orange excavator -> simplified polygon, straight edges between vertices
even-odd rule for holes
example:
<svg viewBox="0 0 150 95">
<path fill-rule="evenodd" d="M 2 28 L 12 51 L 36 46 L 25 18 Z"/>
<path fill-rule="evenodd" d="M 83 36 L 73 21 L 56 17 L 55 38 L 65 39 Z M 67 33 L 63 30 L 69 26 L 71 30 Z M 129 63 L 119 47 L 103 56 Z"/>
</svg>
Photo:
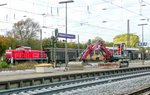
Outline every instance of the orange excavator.
<svg viewBox="0 0 150 95">
<path fill-rule="evenodd" d="M 86 57 L 93 51 L 96 50 L 100 51 L 100 52 L 104 59 L 104 63 L 101 63 L 100 66 L 104 66 L 107 65 L 105 66 L 115 65 L 119 67 L 120 68 L 124 67 L 128 67 L 129 63 L 127 59 L 125 59 L 124 54 L 125 56 L 124 52 L 125 54 L 124 50 L 125 52 L 125 44 L 123 43 L 114 44 L 114 46 L 113 51 L 111 51 L 105 47 L 104 42 L 100 37 L 98 40 L 97 38 L 97 42 L 93 44 L 89 44 L 87 47 L 82 53 L 80 57 L 80 60 L 84 61 L 83 62 L 83 64 L 87 63 Z"/>
</svg>

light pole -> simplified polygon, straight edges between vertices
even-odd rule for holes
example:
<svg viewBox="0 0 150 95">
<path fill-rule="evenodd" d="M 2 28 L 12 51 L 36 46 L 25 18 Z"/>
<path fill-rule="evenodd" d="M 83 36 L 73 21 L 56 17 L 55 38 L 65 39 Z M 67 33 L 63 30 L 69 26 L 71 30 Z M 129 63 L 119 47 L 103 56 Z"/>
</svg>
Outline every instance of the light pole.
<svg viewBox="0 0 150 95">
<path fill-rule="evenodd" d="M 39 29 L 40 35 L 40 44 L 41 54 L 40 58 L 42 60 L 40 60 L 42 64 L 43 61 L 42 59 L 43 57 L 42 49 L 43 51 L 42 46 L 42 29 Z"/>
<path fill-rule="evenodd" d="M 70 1 L 62 1 L 58 3 L 61 4 L 66 4 L 66 8 L 65 15 L 66 15 L 65 20 L 66 30 L 65 28 L 66 32 L 67 35 L 67 3 L 71 3 L 75 1 L 72 0 L 68 0 Z M 66 37 L 65 46 L 65 62 L 67 68 L 68 61 L 68 57 L 67 44 L 67 39 Z"/>
<path fill-rule="evenodd" d="M 138 26 L 142 26 L 142 50 L 143 50 L 142 53 L 142 63 L 144 66 L 144 50 L 143 49 L 144 49 L 143 45 L 144 41 L 144 26 L 148 24 L 138 24 Z"/>
<path fill-rule="evenodd" d="M 128 18 L 127 23 L 127 46 L 129 49 L 130 45 L 130 20 Z"/>
</svg>

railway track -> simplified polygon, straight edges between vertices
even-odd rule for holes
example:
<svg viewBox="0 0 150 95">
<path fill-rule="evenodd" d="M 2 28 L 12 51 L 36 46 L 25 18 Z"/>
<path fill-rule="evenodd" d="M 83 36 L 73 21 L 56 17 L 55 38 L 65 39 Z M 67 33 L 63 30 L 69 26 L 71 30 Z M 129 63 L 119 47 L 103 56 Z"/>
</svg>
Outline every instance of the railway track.
<svg viewBox="0 0 150 95">
<path fill-rule="evenodd" d="M 127 94 L 130 95 L 150 95 L 150 86 L 148 87 L 147 87 L 140 89 L 136 91 L 134 91 L 130 93 Z"/>
<path fill-rule="evenodd" d="M 145 70 L 143 71 L 130 72 L 119 74 L 109 75 L 97 77 L 83 78 L 82 79 L 70 80 L 62 82 L 51 83 L 47 84 L 32 86 L 20 88 L 13 89 L 0 91 L 0 95 L 32 95 L 30 94 L 35 95 L 51 95 L 65 92 L 70 91 L 75 91 L 79 89 L 90 87 L 103 84 L 106 84 L 119 81 L 124 80 L 125 80 L 138 77 L 150 75 L 150 70 Z"/>
<path fill-rule="evenodd" d="M 87 70 L 83 71 L 69 72 L 65 72 L 58 74 L 54 74 L 54 72 L 51 76 L 51 74 L 44 74 L 41 76 L 42 75 L 34 76 L 34 74 L 33 74 L 29 76 L 27 75 L 24 77 L 23 78 L 18 75 L 19 76 L 14 77 L 8 76 L 3 79 L 3 77 L 1 78 L 0 85 L 0 90 L 12 89 L 16 88 L 20 88 L 30 86 L 45 84 L 59 82 L 67 81 L 72 80 L 80 79 L 85 78 L 96 77 L 100 77 L 110 75 L 115 75 L 127 73 L 136 72 L 140 72 L 150 70 L 150 66 L 146 66 L 142 67 L 133 67 L 117 69 L 104 70 L 104 71 L 99 70 L 91 71 L 93 70 L 85 71 Z"/>
</svg>

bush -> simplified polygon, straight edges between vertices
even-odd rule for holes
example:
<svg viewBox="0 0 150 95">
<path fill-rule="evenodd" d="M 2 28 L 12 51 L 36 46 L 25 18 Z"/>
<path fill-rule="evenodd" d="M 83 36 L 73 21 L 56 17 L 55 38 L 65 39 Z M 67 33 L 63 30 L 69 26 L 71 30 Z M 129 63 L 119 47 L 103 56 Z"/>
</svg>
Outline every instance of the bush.
<svg viewBox="0 0 150 95">
<path fill-rule="evenodd" d="M 11 69 L 31 69 L 35 67 L 36 64 L 37 66 L 37 63 L 33 63 L 29 62 L 30 63 L 24 63 L 13 65 L 11 65 Z"/>
<path fill-rule="evenodd" d="M 10 66 L 5 62 L 1 61 L 0 64 L 0 68 L 8 68 Z"/>
<path fill-rule="evenodd" d="M 0 62 L 0 70 L 18 70 L 29 69 L 33 69 L 35 66 L 36 65 L 39 63 L 30 63 L 32 62 L 27 63 L 23 63 L 12 65 L 11 63 L 10 65 L 5 62 L 1 61 Z"/>
</svg>

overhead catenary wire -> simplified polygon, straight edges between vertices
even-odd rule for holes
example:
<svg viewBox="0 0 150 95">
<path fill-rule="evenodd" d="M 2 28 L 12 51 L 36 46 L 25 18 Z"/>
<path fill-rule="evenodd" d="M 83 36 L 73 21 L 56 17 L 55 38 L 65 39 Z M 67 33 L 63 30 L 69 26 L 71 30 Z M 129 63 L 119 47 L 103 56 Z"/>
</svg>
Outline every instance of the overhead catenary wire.
<svg viewBox="0 0 150 95">
<path fill-rule="evenodd" d="M 91 4 L 91 5 L 85 5 L 85 6 L 73 6 L 68 8 L 73 8 L 73 7 L 88 7 L 87 10 L 89 10 L 89 7 L 94 6 L 99 4 L 103 4 L 103 3 L 109 3 L 109 1 L 103 0 L 104 2 L 103 3 L 101 2 L 101 3 Z M 114 4 L 113 3 L 112 1 L 111 4 L 115 5 L 115 6 L 122 8 L 130 12 L 135 13 L 135 14 L 140 15 L 138 13 L 136 13 L 123 7 L 121 7 Z M 47 9 L 49 7 L 50 9 L 55 7 L 52 6 L 53 4 L 50 4 L 51 6 L 47 6 Z M 24 11 L 24 12 L 27 12 L 27 13 L 39 14 L 34 12 Z M 56 10 L 57 8 L 63 8 L 57 5 L 54 5 L 56 7 Z M 27 2 L 27 3 L 30 3 L 29 1 L 25 1 L 25 0 L 23 0 L 22 2 Z M 38 6 L 46 7 L 44 5 L 40 5 L 38 4 Z M 37 5 L 37 2 L 36 3 L 35 2 L 33 2 L 34 3 L 34 5 Z M 14 10 L 13 8 L 9 8 Z M 144 3 L 145 1 L 143 1 Z M 47 2 L 45 4 L 47 4 Z M 63 7 L 64 9 L 65 7 Z M 15 10 L 17 10 L 16 8 Z M 48 1 L 49 1 L 49 0 Z M 112 8 L 111 8 L 112 9 Z M 22 10 L 23 11 L 23 10 Z"/>
<path fill-rule="evenodd" d="M 120 8 L 129 12 L 133 13 L 142 17 L 149 18 L 149 17 L 144 16 L 137 13 L 128 9 L 117 5 L 112 2 L 110 3 L 110 2 L 106 0 L 102 0 L 104 1 Z"/>
<path fill-rule="evenodd" d="M 20 11 L 20 12 L 29 13 L 29 14 L 34 14 L 34 15 L 41 15 L 41 13 L 32 12 L 32 11 L 25 11 L 26 10 L 14 9 L 14 8 L 9 8 L 10 10 L 16 10 L 16 11 Z M 88 26 L 91 26 L 91 27 L 99 27 L 99 28 L 103 28 L 103 27 L 100 27 L 96 25 L 96 26 L 92 24 L 90 24 Z M 87 5 L 86 6 L 73 6 L 73 7 L 69 7 L 69 8 L 73 8 L 73 7 L 87 7 Z M 74 21 L 72 20 L 72 22 L 74 22 L 80 24 L 82 22 Z M 97 4 L 102 4 L 107 2 L 104 2 L 102 3 L 102 2 L 101 3 L 97 3 L 95 5 L 97 5 Z M 91 7 L 92 6 L 92 4 L 88 6 Z M 40 5 L 40 6 L 44 6 L 44 5 Z M 60 8 L 60 7 L 57 6 L 56 7 Z M 51 16 L 51 15 L 47 15 L 47 16 Z M 91 19 L 91 18 L 87 18 L 87 19 Z M 112 30 L 116 30 L 116 29 L 112 29 Z M 101 17 L 98 15 L 98 17 Z M 57 20 L 58 18 L 56 17 Z M 61 18 L 63 20 L 63 18 Z M 114 20 L 113 22 L 115 22 Z M 113 2 L 112 2 L 113 5 Z M 58 12 L 59 15 L 59 12 Z M 107 29 L 107 28 L 104 28 Z M 85 19 L 86 20 L 86 18 Z M 24 1 L 25 1 L 25 0 Z M 49 1 L 49 0 L 48 1 Z M 36 4 L 36 3 L 35 4 Z M 93 5 L 94 6 L 94 5 Z M 62 8 L 62 7 L 61 8 Z M 64 8 L 64 7 L 63 8 Z M 71 21 L 71 20 L 70 20 Z M 112 21 L 112 20 L 111 21 Z M 109 29 L 109 28 L 108 29 Z"/>
<path fill-rule="evenodd" d="M 41 14 L 29 11 L 20 10 L 11 8 L 9 9 L 20 11 L 27 13 L 35 14 L 39 15 Z M 59 9 L 58 8 L 59 8 L 61 7 L 57 7 L 57 9 L 57 13 Z M 51 12 L 53 7 L 49 7 L 51 8 Z M 58 12 L 57 15 L 59 14 Z M 72 8 L 71 6 L 70 8 Z M 98 2 L 98 4 L 99 4 L 99 3 Z M 113 4 L 113 3 L 112 2 L 112 4 Z M 88 6 L 89 8 L 89 5 Z M 90 6 L 91 6 L 91 5 L 90 4 Z M 75 7 L 76 7 L 76 6 L 75 5 Z M 87 6 L 86 5 L 86 7 L 87 7 Z M 112 8 L 111 7 L 111 9 L 112 9 Z M 128 11 L 129 11 L 129 10 L 128 9 Z M 51 13 L 52 15 L 52 12 Z"/>
<path fill-rule="evenodd" d="M 143 1 L 143 2 L 149 5 L 150 5 L 150 3 L 144 0 Z"/>
<path fill-rule="evenodd" d="M 20 10 L 21 9 L 8 8 L 6 6 L 6 9 L 9 9 L 22 12 L 28 13 L 36 15 L 38 15 L 42 16 L 42 14 L 28 11 Z M 112 30 L 116 31 L 116 30 L 117 29 L 110 28 L 112 29 L 105 27 L 103 27 L 95 25 L 89 24 L 85 24 L 87 25 L 93 27 L 91 26 L 100 28 L 105 29 Z M 82 22 L 79 22 L 71 20 L 69 21 L 75 22 L 79 24 Z M 57 16 L 56 18 L 58 19 Z M 119 31 L 121 30 L 117 30 L 118 31 Z M 63 19 L 62 17 L 61 19 Z M 47 16 L 48 16 L 48 15 L 47 14 Z"/>
</svg>

